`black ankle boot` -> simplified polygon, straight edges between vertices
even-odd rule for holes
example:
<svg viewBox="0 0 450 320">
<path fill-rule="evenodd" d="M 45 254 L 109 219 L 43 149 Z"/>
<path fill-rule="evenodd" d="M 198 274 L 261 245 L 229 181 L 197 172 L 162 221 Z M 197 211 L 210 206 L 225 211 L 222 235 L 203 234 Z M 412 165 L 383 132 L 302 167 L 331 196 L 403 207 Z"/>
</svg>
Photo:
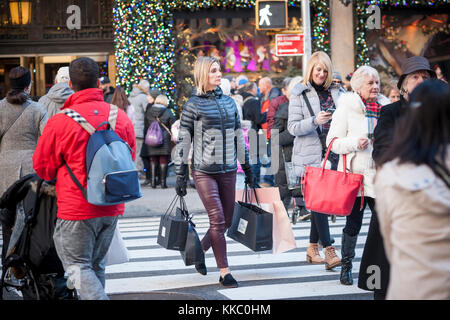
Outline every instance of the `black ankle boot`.
<svg viewBox="0 0 450 320">
<path fill-rule="evenodd" d="M 157 176 L 156 174 L 158 163 L 151 162 L 151 169 L 152 179 L 151 186 L 152 188 L 156 188 L 156 180 Z"/>
<path fill-rule="evenodd" d="M 230 288 L 234 288 L 238 287 L 238 283 L 233 277 L 230 272 L 223 277 L 223 279 L 220 275 L 219 282 L 220 284 L 226 287 Z"/>
<path fill-rule="evenodd" d="M 351 236 L 343 232 L 342 236 L 341 259 L 342 266 L 341 267 L 340 282 L 344 285 L 353 285 L 352 272 L 352 261 L 355 256 L 355 249 L 357 240 L 357 236 Z"/>
<path fill-rule="evenodd" d="M 160 175 L 161 187 L 162 189 L 166 189 L 167 188 L 166 181 L 168 170 L 168 165 L 166 164 L 160 164 Z"/>
</svg>

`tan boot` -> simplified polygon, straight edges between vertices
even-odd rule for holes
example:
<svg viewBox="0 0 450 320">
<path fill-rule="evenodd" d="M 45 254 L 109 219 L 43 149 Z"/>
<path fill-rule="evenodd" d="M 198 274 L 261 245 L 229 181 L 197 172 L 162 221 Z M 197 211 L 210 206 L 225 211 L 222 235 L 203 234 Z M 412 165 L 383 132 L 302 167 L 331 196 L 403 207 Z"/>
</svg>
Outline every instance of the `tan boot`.
<svg viewBox="0 0 450 320">
<path fill-rule="evenodd" d="M 317 264 L 321 264 L 325 262 L 324 261 L 320 255 L 319 252 L 317 243 L 310 243 L 309 246 L 306 251 L 306 261 L 309 263 Z"/>
<path fill-rule="evenodd" d="M 329 270 L 333 268 L 341 265 L 341 260 L 337 255 L 335 251 L 336 250 L 333 246 L 329 246 L 324 249 L 325 259 L 325 266 L 326 270 Z"/>
</svg>

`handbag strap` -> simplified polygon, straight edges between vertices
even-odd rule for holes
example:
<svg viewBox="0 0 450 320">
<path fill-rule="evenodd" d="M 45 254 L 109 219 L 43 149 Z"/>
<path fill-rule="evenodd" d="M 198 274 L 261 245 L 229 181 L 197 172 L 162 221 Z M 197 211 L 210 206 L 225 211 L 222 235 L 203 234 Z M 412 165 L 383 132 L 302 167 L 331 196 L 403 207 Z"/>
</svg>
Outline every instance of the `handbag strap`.
<svg viewBox="0 0 450 320">
<path fill-rule="evenodd" d="M 168 132 L 171 137 L 172 137 L 172 133 L 170 131 L 167 127 L 168 126 L 163 125 L 165 124 L 161 122 L 159 118 L 160 117 L 156 117 L 156 119 L 161 126 Z"/>
<path fill-rule="evenodd" d="M 311 116 L 314 117 L 315 115 L 308 98 L 307 97 L 305 91 L 304 92 L 303 90 L 302 95 L 309 111 Z M 322 133 L 318 125 L 316 128 L 317 134 L 318 132 L 319 139 L 322 145 L 322 149 L 325 150 L 327 149 L 325 141 L 324 141 Z"/>
<path fill-rule="evenodd" d="M 23 107 L 18 116 L 7 128 L 0 136 L 0 141 L 1 141 L 3 137 L 8 131 L 17 121 L 22 115 L 23 113 L 30 103 L 28 100 L 23 104 Z"/>
</svg>

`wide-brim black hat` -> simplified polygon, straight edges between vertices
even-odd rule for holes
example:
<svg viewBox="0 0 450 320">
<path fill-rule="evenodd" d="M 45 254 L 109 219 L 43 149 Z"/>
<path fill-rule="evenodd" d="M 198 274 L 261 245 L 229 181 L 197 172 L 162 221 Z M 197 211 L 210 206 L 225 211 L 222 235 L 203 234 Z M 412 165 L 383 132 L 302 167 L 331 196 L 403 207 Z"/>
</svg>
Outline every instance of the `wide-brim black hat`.
<svg viewBox="0 0 450 320">
<path fill-rule="evenodd" d="M 402 68 L 402 75 L 401 75 L 397 84 L 398 89 L 401 89 L 402 84 L 406 76 L 411 73 L 423 70 L 429 72 L 429 73 L 432 78 L 436 78 L 436 74 L 435 71 L 430 68 L 430 66 L 429 61 L 425 58 L 421 56 L 414 56 L 409 58 L 403 63 Z"/>
</svg>

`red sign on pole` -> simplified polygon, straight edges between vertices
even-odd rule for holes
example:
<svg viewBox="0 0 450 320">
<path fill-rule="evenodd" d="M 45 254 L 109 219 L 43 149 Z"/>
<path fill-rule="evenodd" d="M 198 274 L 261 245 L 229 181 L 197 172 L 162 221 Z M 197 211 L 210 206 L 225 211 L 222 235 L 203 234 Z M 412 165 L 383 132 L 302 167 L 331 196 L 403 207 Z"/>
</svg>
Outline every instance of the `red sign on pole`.
<svg viewBox="0 0 450 320">
<path fill-rule="evenodd" d="M 276 56 L 299 56 L 304 54 L 304 34 L 275 34 L 275 42 Z"/>
</svg>

